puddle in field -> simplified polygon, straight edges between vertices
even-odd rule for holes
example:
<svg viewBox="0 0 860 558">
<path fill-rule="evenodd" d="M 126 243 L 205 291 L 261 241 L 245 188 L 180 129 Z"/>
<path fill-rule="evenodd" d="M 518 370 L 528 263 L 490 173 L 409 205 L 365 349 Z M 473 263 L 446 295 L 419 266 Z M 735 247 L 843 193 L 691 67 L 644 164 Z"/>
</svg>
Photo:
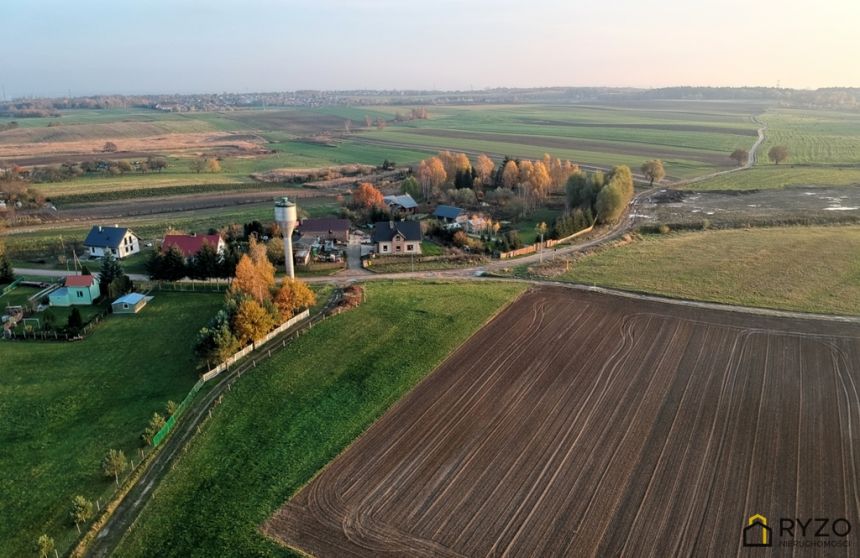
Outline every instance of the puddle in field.
<svg viewBox="0 0 860 558">
<path fill-rule="evenodd" d="M 860 185 L 841 187 L 820 187 L 800 186 L 790 187 L 780 190 L 695 192 L 663 189 L 638 205 L 641 214 L 635 216 L 653 222 L 680 223 L 688 222 L 693 223 L 701 222 L 703 215 L 718 216 L 711 220 L 715 223 L 725 223 L 806 220 L 818 220 L 822 222 L 856 216 L 860 220 Z"/>
</svg>

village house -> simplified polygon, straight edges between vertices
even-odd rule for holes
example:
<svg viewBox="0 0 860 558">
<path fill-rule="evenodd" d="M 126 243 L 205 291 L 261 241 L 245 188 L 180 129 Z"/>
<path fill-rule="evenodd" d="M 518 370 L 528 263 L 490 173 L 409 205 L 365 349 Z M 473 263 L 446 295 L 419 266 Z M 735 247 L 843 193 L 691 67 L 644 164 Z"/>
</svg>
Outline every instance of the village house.
<svg viewBox="0 0 860 558">
<path fill-rule="evenodd" d="M 452 225 L 453 224 L 461 224 L 466 221 L 467 217 L 466 211 L 464 209 L 452 206 L 444 205 L 438 205 L 432 215 L 446 224 Z"/>
<path fill-rule="evenodd" d="M 92 275 L 74 275 L 65 278 L 65 286 L 51 292 L 48 296 L 50 306 L 61 307 L 67 307 L 75 305 L 91 305 L 101 295 L 99 285 Z"/>
<path fill-rule="evenodd" d="M 417 203 L 410 194 L 404 194 L 400 195 L 390 195 L 383 198 L 384 201 L 392 213 L 409 214 L 414 214 L 417 208 Z"/>
<path fill-rule="evenodd" d="M 373 231 L 372 240 L 378 254 L 383 255 L 420 255 L 422 238 L 420 222 L 416 221 L 388 221 L 375 223 Z"/>
<path fill-rule="evenodd" d="M 219 234 L 204 235 L 188 234 L 172 234 L 163 236 L 162 245 L 162 250 L 166 252 L 172 248 L 176 248 L 183 256 L 187 260 L 191 259 L 203 248 L 204 244 L 210 245 L 218 255 L 223 256 L 226 251 L 226 244 Z"/>
<path fill-rule="evenodd" d="M 479 213 L 471 213 L 460 225 L 468 234 L 481 234 L 489 231 L 489 227 L 493 221 L 486 216 Z"/>
<path fill-rule="evenodd" d="M 91 257 L 103 257 L 112 253 L 118 260 L 140 252 L 140 238 L 128 228 L 115 225 L 113 227 L 99 226 L 93 226 L 84 242 L 84 246 Z"/>
<path fill-rule="evenodd" d="M 321 242 L 326 241 L 335 241 L 341 243 L 347 243 L 349 234 L 350 222 L 348 219 L 329 218 L 322 218 L 318 219 L 305 219 L 301 221 L 298 227 L 298 231 L 301 235 L 302 239 L 309 242 L 318 238 Z"/>
</svg>

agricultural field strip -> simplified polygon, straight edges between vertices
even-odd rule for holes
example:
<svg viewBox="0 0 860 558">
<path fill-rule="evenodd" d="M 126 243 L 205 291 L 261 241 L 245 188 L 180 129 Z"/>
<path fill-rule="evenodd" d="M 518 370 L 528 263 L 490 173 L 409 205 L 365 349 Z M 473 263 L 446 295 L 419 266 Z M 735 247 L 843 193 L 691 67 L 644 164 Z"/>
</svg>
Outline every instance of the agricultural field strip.
<svg viewBox="0 0 860 558">
<path fill-rule="evenodd" d="M 666 556 L 693 550 L 706 554 L 740 553 L 738 527 L 750 512 L 825 512 L 858 519 L 857 457 L 850 443 L 858 417 L 857 372 L 848 366 L 860 356 L 859 327 L 735 315 L 682 308 L 649 302 L 620 301 L 614 297 L 548 288 L 527 295 L 492 322 L 379 421 L 270 520 L 263 529 L 288 544 L 319 556 L 367 556 L 390 552 L 419 556 L 520 554 L 561 555 L 617 555 L 632 551 Z M 818 463 L 819 454 L 843 457 Z M 683 518 L 681 528 L 671 518 Z"/>
</svg>

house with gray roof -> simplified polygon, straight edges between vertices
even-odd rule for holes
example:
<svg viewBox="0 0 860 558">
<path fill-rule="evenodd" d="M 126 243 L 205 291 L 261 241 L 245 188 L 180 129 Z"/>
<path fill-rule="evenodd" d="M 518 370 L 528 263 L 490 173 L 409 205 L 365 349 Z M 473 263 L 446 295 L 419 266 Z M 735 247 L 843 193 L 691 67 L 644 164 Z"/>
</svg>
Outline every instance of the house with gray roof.
<svg viewBox="0 0 860 558">
<path fill-rule="evenodd" d="M 410 194 L 404 194 L 400 195 L 390 195 L 383 198 L 384 201 L 392 212 L 407 213 L 414 213 L 417 207 L 417 203 Z"/>
<path fill-rule="evenodd" d="M 420 222 L 416 221 L 386 221 L 374 223 L 372 241 L 376 248 L 376 252 L 381 255 L 420 255 L 422 238 Z"/>
<path fill-rule="evenodd" d="M 438 205 L 434 211 L 433 216 L 447 224 L 460 223 L 467 219 L 467 215 L 464 209 L 452 206 L 444 205 Z"/>
<path fill-rule="evenodd" d="M 111 227 L 98 225 L 92 227 L 84 242 L 84 246 L 91 257 L 102 257 L 111 254 L 118 259 L 124 258 L 140 251 L 140 238 L 129 229 L 115 225 Z"/>
</svg>

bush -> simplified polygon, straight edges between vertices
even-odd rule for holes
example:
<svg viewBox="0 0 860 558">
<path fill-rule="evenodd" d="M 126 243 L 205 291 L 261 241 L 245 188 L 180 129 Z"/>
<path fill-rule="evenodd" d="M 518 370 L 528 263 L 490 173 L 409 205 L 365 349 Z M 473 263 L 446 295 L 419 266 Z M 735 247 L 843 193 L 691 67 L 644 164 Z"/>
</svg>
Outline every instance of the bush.
<svg viewBox="0 0 860 558">
<path fill-rule="evenodd" d="M 668 225 L 664 224 L 660 224 L 658 227 L 658 232 L 661 234 L 667 234 L 671 232 L 671 228 Z"/>
</svg>

